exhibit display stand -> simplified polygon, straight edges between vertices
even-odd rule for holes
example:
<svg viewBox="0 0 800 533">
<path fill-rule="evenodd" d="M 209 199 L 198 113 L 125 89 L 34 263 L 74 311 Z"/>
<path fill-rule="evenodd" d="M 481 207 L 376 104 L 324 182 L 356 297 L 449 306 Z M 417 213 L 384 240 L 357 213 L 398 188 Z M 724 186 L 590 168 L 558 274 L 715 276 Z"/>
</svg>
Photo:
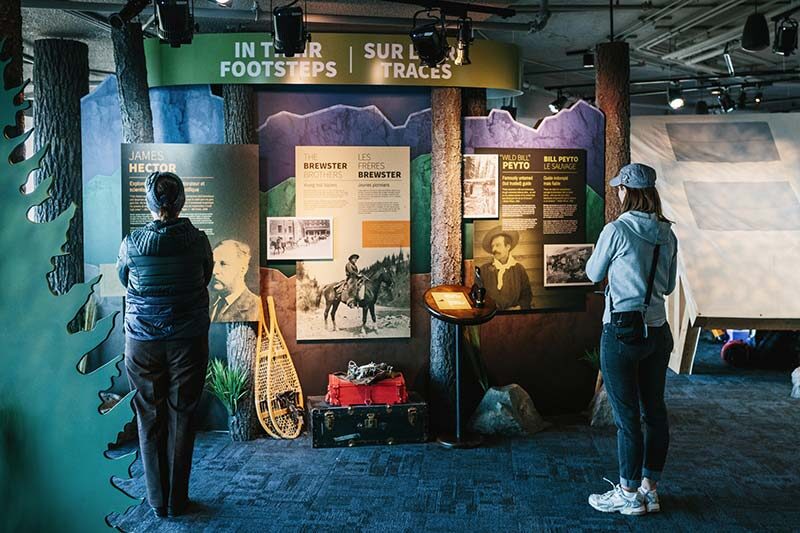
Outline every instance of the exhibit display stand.
<svg viewBox="0 0 800 533">
<path fill-rule="evenodd" d="M 447 448 L 471 448 L 479 446 L 482 442 L 481 435 L 467 435 L 462 433 L 461 408 L 461 345 L 462 325 L 479 325 L 489 321 L 495 316 L 497 309 L 495 302 L 487 295 L 484 304 L 480 307 L 476 307 L 470 299 L 468 288 L 460 285 L 440 285 L 427 290 L 424 295 L 425 307 L 433 317 L 453 325 L 455 332 L 454 365 L 455 373 L 455 435 L 445 434 L 438 437 L 437 442 Z"/>
</svg>

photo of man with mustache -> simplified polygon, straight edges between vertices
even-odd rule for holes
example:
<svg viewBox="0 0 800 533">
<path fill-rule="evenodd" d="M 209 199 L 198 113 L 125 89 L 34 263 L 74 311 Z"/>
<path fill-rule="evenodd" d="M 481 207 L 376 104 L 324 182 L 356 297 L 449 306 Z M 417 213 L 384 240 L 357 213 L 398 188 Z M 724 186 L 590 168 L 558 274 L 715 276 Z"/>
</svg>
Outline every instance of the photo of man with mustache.
<svg viewBox="0 0 800 533">
<path fill-rule="evenodd" d="M 493 256 L 494 260 L 481 266 L 481 272 L 487 293 L 495 302 L 499 310 L 521 309 L 526 310 L 531 308 L 532 294 L 530 283 L 525 267 L 515 259 L 511 252 L 519 242 L 519 232 L 504 230 L 498 225 L 488 232 L 482 242 L 483 249 Z"/>
</svg>

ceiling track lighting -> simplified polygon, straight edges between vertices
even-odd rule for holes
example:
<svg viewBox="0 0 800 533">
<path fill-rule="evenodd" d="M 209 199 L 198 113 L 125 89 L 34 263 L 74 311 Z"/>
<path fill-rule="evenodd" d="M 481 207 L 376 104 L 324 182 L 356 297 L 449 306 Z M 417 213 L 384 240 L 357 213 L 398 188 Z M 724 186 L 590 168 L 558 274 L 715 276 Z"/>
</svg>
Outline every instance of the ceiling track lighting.
<svg viewBox="0 0 800 533">
<path fill-rule="evenodd" d="M 595 65 L 595 57 L 593 53 L 592 52 L 588 52 L 583 54 L 583 67 L 586 68 L 593 68 Z"/>
<path fill-rule="evenodd" d="M 470 45 L 474 40 L 471 17 L 464 17 L 459 20 L 457 45 L 456 50 L 456 55 L 454 61 L 455 65 L 461 66 L 471 64 L 471 61 L 469 57 L 469 49 Z"/>
<path fill-rule="evenodd" d="M 549 104 L 549 108 L 552 113 L 556 113 L 560 111 L 566 105 L 567 99 L 560 90 L 556 99 Z"/>
<path fill-rule="evenodd" d="M 274 52 L 289 57 L 293 57 L 297 54 L 304 54 L 307 42 L 311 41 L 311 35 L 307 30 L 307 24 L 303 8 L 296 6 L 298 0 L 294 0 L 288 4 L 273 8 L 270 1 L 270 6 L 272 14 L 272 35 Z"/>
<path fill-rule="evenodd" d="M 685 101 L 683 97 L 681 88 L 679 84 L 670 84 L 667 91 L 668 99 L 668 103 L 671 109 L 677 110 L 685 106 Z"/>
<path fill-rule="evenodd" d="M 444 14 L 440 9 L 438 16 L 431 16 L 437 9 L 426 9 L 415 12 L 413 19 L 413 27 L 409 34 L 414 48 L 422 63 L 431 67 L 435 67 L 441 65 L 447 58 L 450 51 L 450 47 L 447 42 L 446 31 L 446 23 Z M 421 13 L 425 13 L 428 17 L 427 21 L 417 24 L 417 18 Z"/>
<path fill-rule="evenodd" d="M 783 18 L 775 21 L 774 39 L 773 48 L 773 53 L 784 56 L 788 56 L 793 54 L 797 48 L 798 44 L 798 21 L 787 16 Z"/>
<path fill-rule="evenodd" d="M 755 6 L 755 12 L 748 16 L 742 33 L 741 44 L 742 49 L 749 52 L 757 52 L 765 49 L 770 46 L 770 39 L 768 22 L 764 14 L 758 13 L 756 1 Z"/>
<path fill-rule="evenodd" d="M 122 29 L 126 23 L 130 22 L 135 17 L 146 7 L 150 4 L 152 0 L 129 0 L 118 13 L 113 14 L 109 17 L 108 21 L 111 26 L 117 29 Z"/>
<path fill-rule="evenodd" d="M 160 40 L 169 44 L 174 48 L 179 47 L 183 44 L 191 44 L 195 28 L 194 17 L 194 0 L 155 0 L 156 32 Z"/>
</svg>

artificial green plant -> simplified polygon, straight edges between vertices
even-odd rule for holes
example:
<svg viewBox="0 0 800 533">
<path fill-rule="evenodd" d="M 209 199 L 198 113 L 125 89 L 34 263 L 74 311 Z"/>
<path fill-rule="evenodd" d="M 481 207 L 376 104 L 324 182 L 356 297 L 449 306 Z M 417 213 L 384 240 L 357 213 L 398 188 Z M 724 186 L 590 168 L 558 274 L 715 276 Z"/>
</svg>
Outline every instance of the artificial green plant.
<svg viewBox="0 0 800 533">
<path fill-rule="evenodd" d="M 206 380 L 206 390 L 219 399 L 225 408 L 230 418 L 238 412 L 238 402 L 247 393 L 247 388 L 248 378 L 246 372 L 242 369 L 230 366 L 220 359 L 212 359 L 209 364 Z"/>
</svg>

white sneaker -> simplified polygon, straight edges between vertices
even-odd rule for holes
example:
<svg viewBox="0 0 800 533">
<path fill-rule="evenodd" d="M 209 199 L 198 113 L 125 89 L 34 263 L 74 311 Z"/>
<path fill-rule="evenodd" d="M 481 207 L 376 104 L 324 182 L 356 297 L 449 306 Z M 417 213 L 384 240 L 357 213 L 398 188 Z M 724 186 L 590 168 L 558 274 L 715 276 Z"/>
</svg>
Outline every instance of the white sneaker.
<svg viewBox="0 0 800 533">
<path fill-rule="evenodd" d="M 642 495 L 645 506 L 648 513 L 661 512 L 660 503 L 658 495 L 656 490 L 647 490 L 642 487 L 640 487 L 638 492 Z"/>
<path fill-rule="evenodd" d="M 615 488 L 603 494 L 593 494 L 589 496 L 588 501 L 593 508 L 599 511 L 609 513 L 614 512 L 618 512 L 624 515 L 631 515 L 636 516 L 645 514 L 647 511 L 644 501 L 643 495 L 638 491 L 629 493 L 616 484 L 605 478 L 603 479 L 609 483 Z"/>
</svg>

